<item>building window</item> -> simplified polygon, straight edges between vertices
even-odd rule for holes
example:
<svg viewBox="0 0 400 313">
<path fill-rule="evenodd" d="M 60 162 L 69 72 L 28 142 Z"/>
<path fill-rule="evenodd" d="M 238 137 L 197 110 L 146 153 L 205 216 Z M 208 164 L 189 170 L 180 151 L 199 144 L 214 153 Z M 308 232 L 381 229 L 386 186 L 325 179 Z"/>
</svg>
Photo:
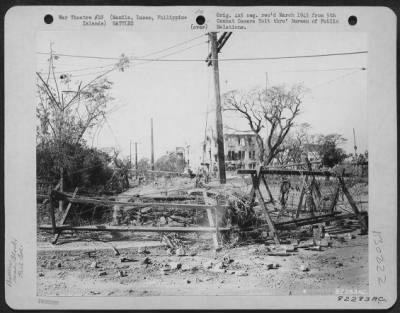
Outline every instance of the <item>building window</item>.
<svg viewBox="0 0 400 313">
<path fill-rule="evenodd" d="M 245 140 L 245 138 L 239 138 L 239 145 L 241 146 L 245 146 L 246 145 Z"/>
</svg>

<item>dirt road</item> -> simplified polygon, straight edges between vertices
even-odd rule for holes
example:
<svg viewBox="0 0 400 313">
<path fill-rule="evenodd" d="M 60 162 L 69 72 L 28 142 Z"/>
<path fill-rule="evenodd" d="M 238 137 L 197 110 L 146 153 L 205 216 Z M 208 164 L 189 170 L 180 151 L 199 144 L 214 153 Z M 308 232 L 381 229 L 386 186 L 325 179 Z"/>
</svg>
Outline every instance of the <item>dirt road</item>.
<svg viewBox="0 0 400 313">
<path fill-rule="evenodd" d="M 67 244 L 62 244 L 53 249 L 40 243 L 37 257 L 38 295 L 43 296 L 129 296 L 180 295 L 263 295 L 334 294 L 341 288 L 341 293 L 352 292 L 360 293 L 368 291 L 368 236 L 361 236 L 355 231 L 353 240 L 345 235 L 343 240 L 332 240 L 332 247 L 322 248 L 322 251 L 311 251 L 300 248 L 289 256 L 268 256 L 271 245 L 255 244 L 245 245 L 230 249 L 223 249 L 217 252 L 211 248 L 211 240 L 198 241 L 187 248 L 185 256 L 168 255 L 166 248 L 157 243 L 156 238 L 147 238 L 148 241 L 129 241 L 111 242 L 121 253 L 117 256 L 111 248 L 110 242 L 88 243 L 71 241 Z M 146 246 L 145 253 L 139 246 Z"/>
</svg>

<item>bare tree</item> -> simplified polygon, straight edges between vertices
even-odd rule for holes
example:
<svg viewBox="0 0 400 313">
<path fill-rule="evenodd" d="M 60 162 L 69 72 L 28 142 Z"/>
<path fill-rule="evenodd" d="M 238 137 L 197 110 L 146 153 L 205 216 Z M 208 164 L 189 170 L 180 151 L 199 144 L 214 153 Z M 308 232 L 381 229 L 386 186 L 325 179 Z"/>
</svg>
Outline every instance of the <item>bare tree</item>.
<svg viewBox="0 0 400 313">
<path fill-rule="evenodd" d="M 305 144 L 310 143 L 310 136 L 308 132 L 311 126 L 307 123 L 302 123 L 298 125 L 295 125 L 285 138 L 282 144 L 284 151 L 278 153 L 276 157 L 279 163 L 280 164 L 297 163 L 301 163 L 301 156 L 303 152 L 303 148 Z"/>
<path fill-rule="evenodd" d="M 267 90 L 257 88 L 253 89 L 248 92 L 234 91 L 227 92 L 223 97 L 224 101 L 224 110 L 237 112 L 246 119 L 252 132 L 255 134 L 257 143 L 259 148 L 259 162 L 267 166 L 279 153 L 281 153 L 286 149 L 281 145 L 293 126 L 295 118 L 300 114 L 300 107 L 305 89 L 302 85 L 296 85 L 288 90 L 283 86 L 273 87 Z M 265 131 L 265 136 L 263 136 L 263 128 Z"/>
<path fill-rule="evenodd" d="M 72 82 L 70 74 L 66 73 L 59 75 L 55 70 L 55 60 L 58 60 L 58 56 L 51 51 L 50 54 L 48 71 L 46 74 L 37 72 L 37 87 L 38 97 L 37 116 L 39 123 L 37 129 L 37 137 L 39 141 L 45 141 L 62 142 L 72 144 L 78 144 L 82 139 L 85 133 L 101 121 L 105 119 L 107 106 L 113 99 L 109 94 L 112 84 L 105 76 L 115 70 L 123 70 L 129 63 L 129 59 L 122 55 L 120 61 L 116 63 L 112 68 L 105 71 L 86 84 L 82 86 L 82 81 L 78 81 Z"/>
</svg>

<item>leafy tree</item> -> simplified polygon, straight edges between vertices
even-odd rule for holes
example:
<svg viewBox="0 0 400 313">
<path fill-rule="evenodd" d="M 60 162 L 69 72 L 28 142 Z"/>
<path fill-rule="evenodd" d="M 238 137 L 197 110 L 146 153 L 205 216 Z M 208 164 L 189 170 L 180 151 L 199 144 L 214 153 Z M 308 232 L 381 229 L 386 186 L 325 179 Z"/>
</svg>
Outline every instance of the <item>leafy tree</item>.
<svg viewBox="0 0 400 313">
<path fill-rule="evenodd" d="M 76 145 L 71 145 L 65 150 L 67 153 L 64 158 L 69 161 L 64 164 L 64 184 L 67 186 L 79 186 L 89 188 L 87 187 L 102 185 L 110 178 L 113 171 L 106 165 L 110 162 L 111 158 L 108 154 L 94 148 L 89 148 L 83 145 L 80 144 Z M 58 177 L 58 172 L 57 161 L 53 153 L 51 145 L 44 143 L 40 143 L 37 147 L 36 151 L 37 167 L 37 177 Z"/>
<path fill-rule="evenodd" d="M 237 112 L 241 116 L 246 119 L 251 130 L 255 134 L 257 144 L 259 148 L 259 161 L 267 166 L 277 155 L 285 150 L 282 144 L 294 124 L 295 119 L 300 113 L 300 107 L 302 103 L 302 97 L 306 90 L 302 85 L 296 85 L 289 89 L 283 86 L 273 87 L 267 90 L 257 88 L 253 89 L 248 92 L 243 92 L 235 90 L 223 94 L 224 110 Z M 264 128 L 266 135 L 264 137 L 262 132 Z"/>
<path fill-rule="evenodd" d="M 129 59 L 122 55 L 120 60 L 110 69 L 99 75 L 84 86 L 82 81 L 72 81 L 70 73 L 55 74 L 55 63 L 60 57 L 51 50 L 48 71 L 45 75 L 37 71 L 37 89 L 38 101 L 36 113 L 37 117 L 37 154 L 48 160 L 47 165 L 51 164 L 51 169 L 46 169 L 46 164 L 42 164 L 42 159 L 38 160 L 38 173 L 48 172 L 53 175 L 66 178 L 66 182 L 71 182 L 72 178 L 68 176 L 68 170 L 77 166 L 75 162 L 82 151 L 88 154 L 86 161 L 96 168 L 96 161 L 105 160 L 104 155 L 99 151 L 86 148 L 86 143 L 84 139 L 85 134 L 105 121 L 108 107 L 113 99 L 110 94 L 112 83 L 105 76 L 113 70 L 122 70 L 129 65 Z M 80 162 L 79 166 L 84 169 L 85 164 Z M 91 176 L 88 170 L 85 175 Z"/>
<path fill-rule="evenodd" d="M 140 158 L 142 159 L 138 160 L 138 170 L 140 173 L 145 172 L 151 168 L 150 162 L 148 158 Z"/>
<path fill-rule="evenodd" d="M 342 162 L 347 156 L 343 149 L 338 146 L 342 144 L 347 140 L 340 134 L 330 134 L 325 136 L 321 135 L 318 138 L 320 146 L 320 150 L 319 152 L 321 156 L 322 165 L 330 168 Z"/>
<path fill-rule="evenodd" d="M 155 170 L 165 171 L 182 172 L 183 172 L 185 165 L 184 159 L 178 157 L 176 153 L 174 152 L 170 152 L 172 153 L 167 153 L 167 154 L 160 157 L 155 163 Z"/>
<path fill-rule="evenodd" d="M 308 132 L 311 126 L 307 123 L 303 123 L 294 127 L 288 134 L 282 144 L 282 149 L 283 151 L 277 154 L 276 159 L 278 160 L 279 164 L 298 163 L 302 162 L 301 156 L 303 152 L 304 143 L 305 144 L 309 143 L 310 139 Z"/>
</svg>

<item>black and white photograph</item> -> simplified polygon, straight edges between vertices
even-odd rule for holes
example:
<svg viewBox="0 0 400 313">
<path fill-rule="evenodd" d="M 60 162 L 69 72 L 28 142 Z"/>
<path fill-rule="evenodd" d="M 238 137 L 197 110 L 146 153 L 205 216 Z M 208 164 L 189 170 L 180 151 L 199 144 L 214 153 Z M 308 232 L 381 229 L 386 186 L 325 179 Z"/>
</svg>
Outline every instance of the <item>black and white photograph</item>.
<svg viewBox="0 0 400 313">
<path fill-rule="evenodd" d="M 322 7 L 124 6 L 15 6 L 6 12 L 4 38 L 4 136 L 5 302 L 10 309 L 62 310 L 289 309 L 388 309 L 397 302 L 397 211 L 396 14 L 386 7 Z"/>
<path fill-rule="evenodd" d="M 368 258 L 368 129 L 366 108 L 368 64 L 368 42 L 365 33 L 324 33 L 206 32 L 198 34 L 179 32 L 39 32 L 36 42 L 36 92 L 37 274 L 37 296 L 95 296 L 276 295 L 308 295 L 367 294 L 369 289 Z"/>
</svg>

